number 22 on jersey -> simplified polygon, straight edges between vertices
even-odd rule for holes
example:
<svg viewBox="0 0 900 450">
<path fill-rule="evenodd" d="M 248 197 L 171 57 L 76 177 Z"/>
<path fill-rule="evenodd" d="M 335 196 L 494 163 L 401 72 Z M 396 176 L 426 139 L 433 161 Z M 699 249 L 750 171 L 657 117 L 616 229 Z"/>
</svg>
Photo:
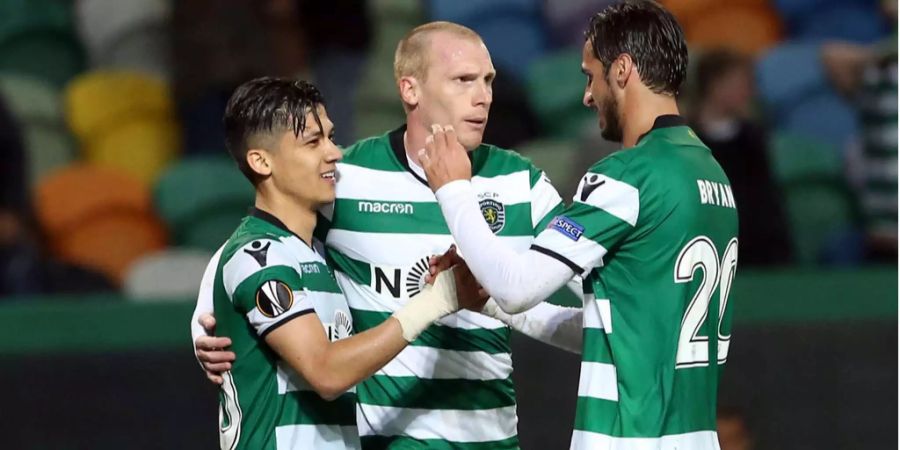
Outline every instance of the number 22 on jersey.
<svg viewBox="0 0 900 450">
<path fill-rule="evenodd" d="M 737 268 L 738 244 L 737 238 L 732 238 L 728 244 L 721 261 L 715 245 L 711 239 L 705 236 L 698 236 L 690 241 L 680 252 L 674 268 L 674 283 L 688 283 L 694 280 L 700 268 L 701 283 L 688 306 L 683 317 L 678 343 L 676 362 L 676 369 L 707 366 L 709 362 L 709 337 L 700 335 L 701 329 L 708 316 L 712 297 L 718 288 L 719 293 L 717 331 L 718 336 L 717 359 L 718 364 L 724 364 L 727 358 L 731 334 L 725 335 L 722 327 L 732 283 Z"/>
</svg>

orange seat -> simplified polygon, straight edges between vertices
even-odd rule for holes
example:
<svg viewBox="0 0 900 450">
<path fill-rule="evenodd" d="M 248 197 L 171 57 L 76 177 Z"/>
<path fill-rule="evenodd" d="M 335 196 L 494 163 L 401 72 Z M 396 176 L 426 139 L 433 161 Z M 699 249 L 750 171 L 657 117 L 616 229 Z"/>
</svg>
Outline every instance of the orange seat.
<svg viewBox="0 0 900 450">
<path fill-rule="evenodd" d="M 133 262 L 148 254 L 158 251 L 166 246 L 166 232 L 161 222 L 153 216 L 143 213 L 121 211 L 109 213 L 80 222 L 69 229 L 52 237 L 50 243 L 53 253 L 62 260 L 97 270 L 111 279 L 121 283 Z"/>
<path fill-rule="evenodd" d="M 47 176 L 38 184 L 34 198 L 36 216 L 47 238 L 51 251 L 63 260 L 98 270 L 115 280 L 121 280 L 130 263 L 146 253 L 162 248 L 166 242 L 166 231 L 161 222 L 154 216 L 151 204 L 149 188 L 139 180 L 121 171 L 85 164 L 81 164 L 60 170 Z"/>
<path fill-rule="evenodd" d="M 703 15 L 706 11 L 710 11 L 721 7 L 724 2 L 721 0 L 663 0 L 661 3 L 683 24 L 688 21 Z M 771 0 L 727 0 L 727 8 L 743 7 L 760 8 L 769 8 L 771 4 Z"/>
<path fill-rule="evenodd" d="M 721 5 L 690 17 L 684 22 L 684 26 L 687 40 L 693 47 L 702 48 L 726 47 L 739 51 L 748 55 L 755 56 L 778 43 L 781 39 L 782 27 L 779 17 L 770 7 L 736 6 L 730 4 L 726 6 Z"/>
<path fill-rule="evenodd" d="M 86 164 L 78 164 L 51 173 L 38 184 L 34 196 L 36 216 L 45 232 L 52 235 L 65 231 L 79 222 L 112 210 L 122 210 L 148 213 L 152 212 L 149 188 L 134 177 L 113 169 Z"/>
</svg>

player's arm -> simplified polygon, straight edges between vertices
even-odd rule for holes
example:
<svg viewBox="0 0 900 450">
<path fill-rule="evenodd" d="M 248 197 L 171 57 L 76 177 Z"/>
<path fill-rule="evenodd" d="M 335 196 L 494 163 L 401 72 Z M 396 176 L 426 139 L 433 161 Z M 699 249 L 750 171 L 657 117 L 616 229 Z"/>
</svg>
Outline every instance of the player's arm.
<svg viewBox="0 0 900 450">
<path fill-rule="evenodd" d="M 435 284 L 411 299 L 404 307 L 383 323 L 362 333 L 333 342 L 328 341 L 323 327 L 316 314 L 304 314 L 292 319 L 265 335 L 265 341 L 279 356 L 304 378 L 319 395 L 328 400 L 334 399 L 385 365 L 433 322 L 458 309 L 452 270 L 438 275 Z"/>
<path fill-rule="evenodd" d="M 516 314 L 509 314 L 503 311 L 494 299 L 489 299 L 482 310 L 482 313 L 501 321 L 517 331 L 539 341 L 573 353 L 581 353 L 583 344 L 583 307 L 565 307 L 545 302 L 541 302 L 529 310 Z"/>
<path fill-rule="evenodd" d="M 580 353 L 582 345 L 582 307 L 566 307 L 544 302 L 524 312 L 512 315 L 505 313 L 491 298 L 481 312 L 505 323 L 515 330 L 532 338 L 571 352 Z M 530 200 L 532 224 L 535 238 L 545 229 L 555 217 L 563 213 L 565 206 L 560 195 L 545 172 L 531 165 L 530 170 Z M 582 297 L 582 278 L 575 276 L 566 284 L 578 298 Z"/>
<path fill-rule="evenodd" d="M 590 173 L 582 181 L 573 204 L 562 214 L 553 219 L 548 228 L 541 233 L 530 250 L 518 252 L 508 247 L 492 233 L 480 215 L 475 195 L 470 183 L 471 166 L 465 151 L 457 141 L 452 131 L 445 133 L 438 127 L 420 157 L 451 233 L 475 276 L 504 312 L 514 314 L 530 309 L 561 287 L 574 275 L 586 276 L 594 267 L 600 266 L 608 248 L 621 242 L 633 229 L 637 215 L 637 189 L 596 173 Z M 597 191 L 607 180 L 612 189 Z M 586 234 L 586 225 L 591 228 Z M 614 212 L 604 211 L 604 207 Z"/>
<path fill-rule="evenodd" d="M 204 272 L 198 294 L 196 306 L 192 316 L 190 326 L 195 356 L 206 374 L 207 378 L 215 384 L 221 384 L 223 381 L 221 373 L 230 369 L 235 357 L 233 352 L 226 350 L 231 344 L 229 337 L 215 337 L 215 320 L 213 314 L 214 307 L 213 294 L 216 269 L 217 269 L 224 245 L 213 256 Z"/>
</svg>

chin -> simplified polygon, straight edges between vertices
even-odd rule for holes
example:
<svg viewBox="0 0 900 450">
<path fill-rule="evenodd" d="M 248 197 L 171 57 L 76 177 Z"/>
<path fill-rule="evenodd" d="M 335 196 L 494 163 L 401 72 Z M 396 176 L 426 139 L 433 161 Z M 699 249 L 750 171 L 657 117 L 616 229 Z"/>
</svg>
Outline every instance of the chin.
<svg viewBox="0 0 900 450">
<path fill-rule="evenodd" d="M 459 141 L 467 151 L 472 151 L 483 143 L 483 133 L 473 133 L 470 135 L 458 135 L 458 139 Z"/>
</svg>

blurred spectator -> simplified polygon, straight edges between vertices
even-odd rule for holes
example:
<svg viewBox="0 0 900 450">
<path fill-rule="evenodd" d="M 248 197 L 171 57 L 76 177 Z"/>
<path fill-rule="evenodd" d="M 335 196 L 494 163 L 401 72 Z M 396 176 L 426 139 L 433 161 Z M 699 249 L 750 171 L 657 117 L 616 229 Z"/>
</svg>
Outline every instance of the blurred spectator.
<svg viewBox="0 0 900 450">
<path fill-rule="evenodd" d="M 11 296 L 62 293 L 79 293 L 112 290 L 112 285 L 105 278 L 93 272 L 44 258 L 37 237 L 30 231 L 35 229 L 30 206 L 27 181 L 26 156 L 20 131 L 16 122 L 0 98 L 0 146 L 5 154 L 0 169 L 0 179 L 2 183 L 0 194 L 0 299 Z"/>
<path fill-rule="evenodd" d="M 721 450 L 752 450 L 753 446 L 753 441 L 747 420 L 741 411 L 735 408 L 723 407 L 719 409 L 717 416 L 717 425 L 719 442 Z"/>
<path fill-rule="evenodd" d="M 299 31 L 303 33 L 307 48 L 314 81 L 328 101 L 328 114 L 333 122 L 341 126 L 335 127 L 335 142 L 341 145 L 351 145 L 356 137 L 355 124 L 354 103 L 373 33 L 367 2 L 360 0 L 332 0 L 327 2 L 306 0 L 269 0 L 273 3 L 285 4 L 296 1 L 296 11 L 299 15 Z"/>
<path fill-rule="evenodd" d="M 825 44 L 822 49 L 822 59 L 829 77 L 837 89 L 852 99 L 858 113 L 861 126 L 861 135 L 856 145 L 850 148 L 848 157 L 849 175 L 857 192 L 866 230 L 869 258 L 874 261 L 896 263 L 898 238 L 897 232 L 898 146 L 898 122 L 897 107 L 898 84 L 897 71 L 898 67 L 897 38 L 895 27 L 894 34 L 872 47 L 838 42 Z M 883 2 L 884 10 L 896 28 L 897 4 L 896 0 Z"/>
<path fill-rule="evenodd" d="M 225 105 L 233 89 L 245 80 L 264 75 L 276 75 L 279 61 L 282 66 L 297 62 L 274 58 L 267 34 L 276 24 L 267 24 L 261 2 L 250 0 L 229 1 L 226 8 L 217 0 L 174 1 L 173 10 L 173 22 L 174 88 L 184 128 L 184 153 L 205 153 L 224 154 L 224 131 L 220 122 Z"/>
<path fill-rule="evenodd" d="M 738 206 L 741 250 L 740 259 L 742 265 L 765 265 L 789 263 L 792 259 L 791 242 L 780 194 L 771 174 L 765 132 L 749 119 L 754 92 L 752 61 L 738 53 L 723 49 L 704 52 L 698 60 L 695 76 L 695 99 L 688 115 L 692 126 L 704 143 L 708 145 L 730 179 L 735 200 Z"/>
</svg>

